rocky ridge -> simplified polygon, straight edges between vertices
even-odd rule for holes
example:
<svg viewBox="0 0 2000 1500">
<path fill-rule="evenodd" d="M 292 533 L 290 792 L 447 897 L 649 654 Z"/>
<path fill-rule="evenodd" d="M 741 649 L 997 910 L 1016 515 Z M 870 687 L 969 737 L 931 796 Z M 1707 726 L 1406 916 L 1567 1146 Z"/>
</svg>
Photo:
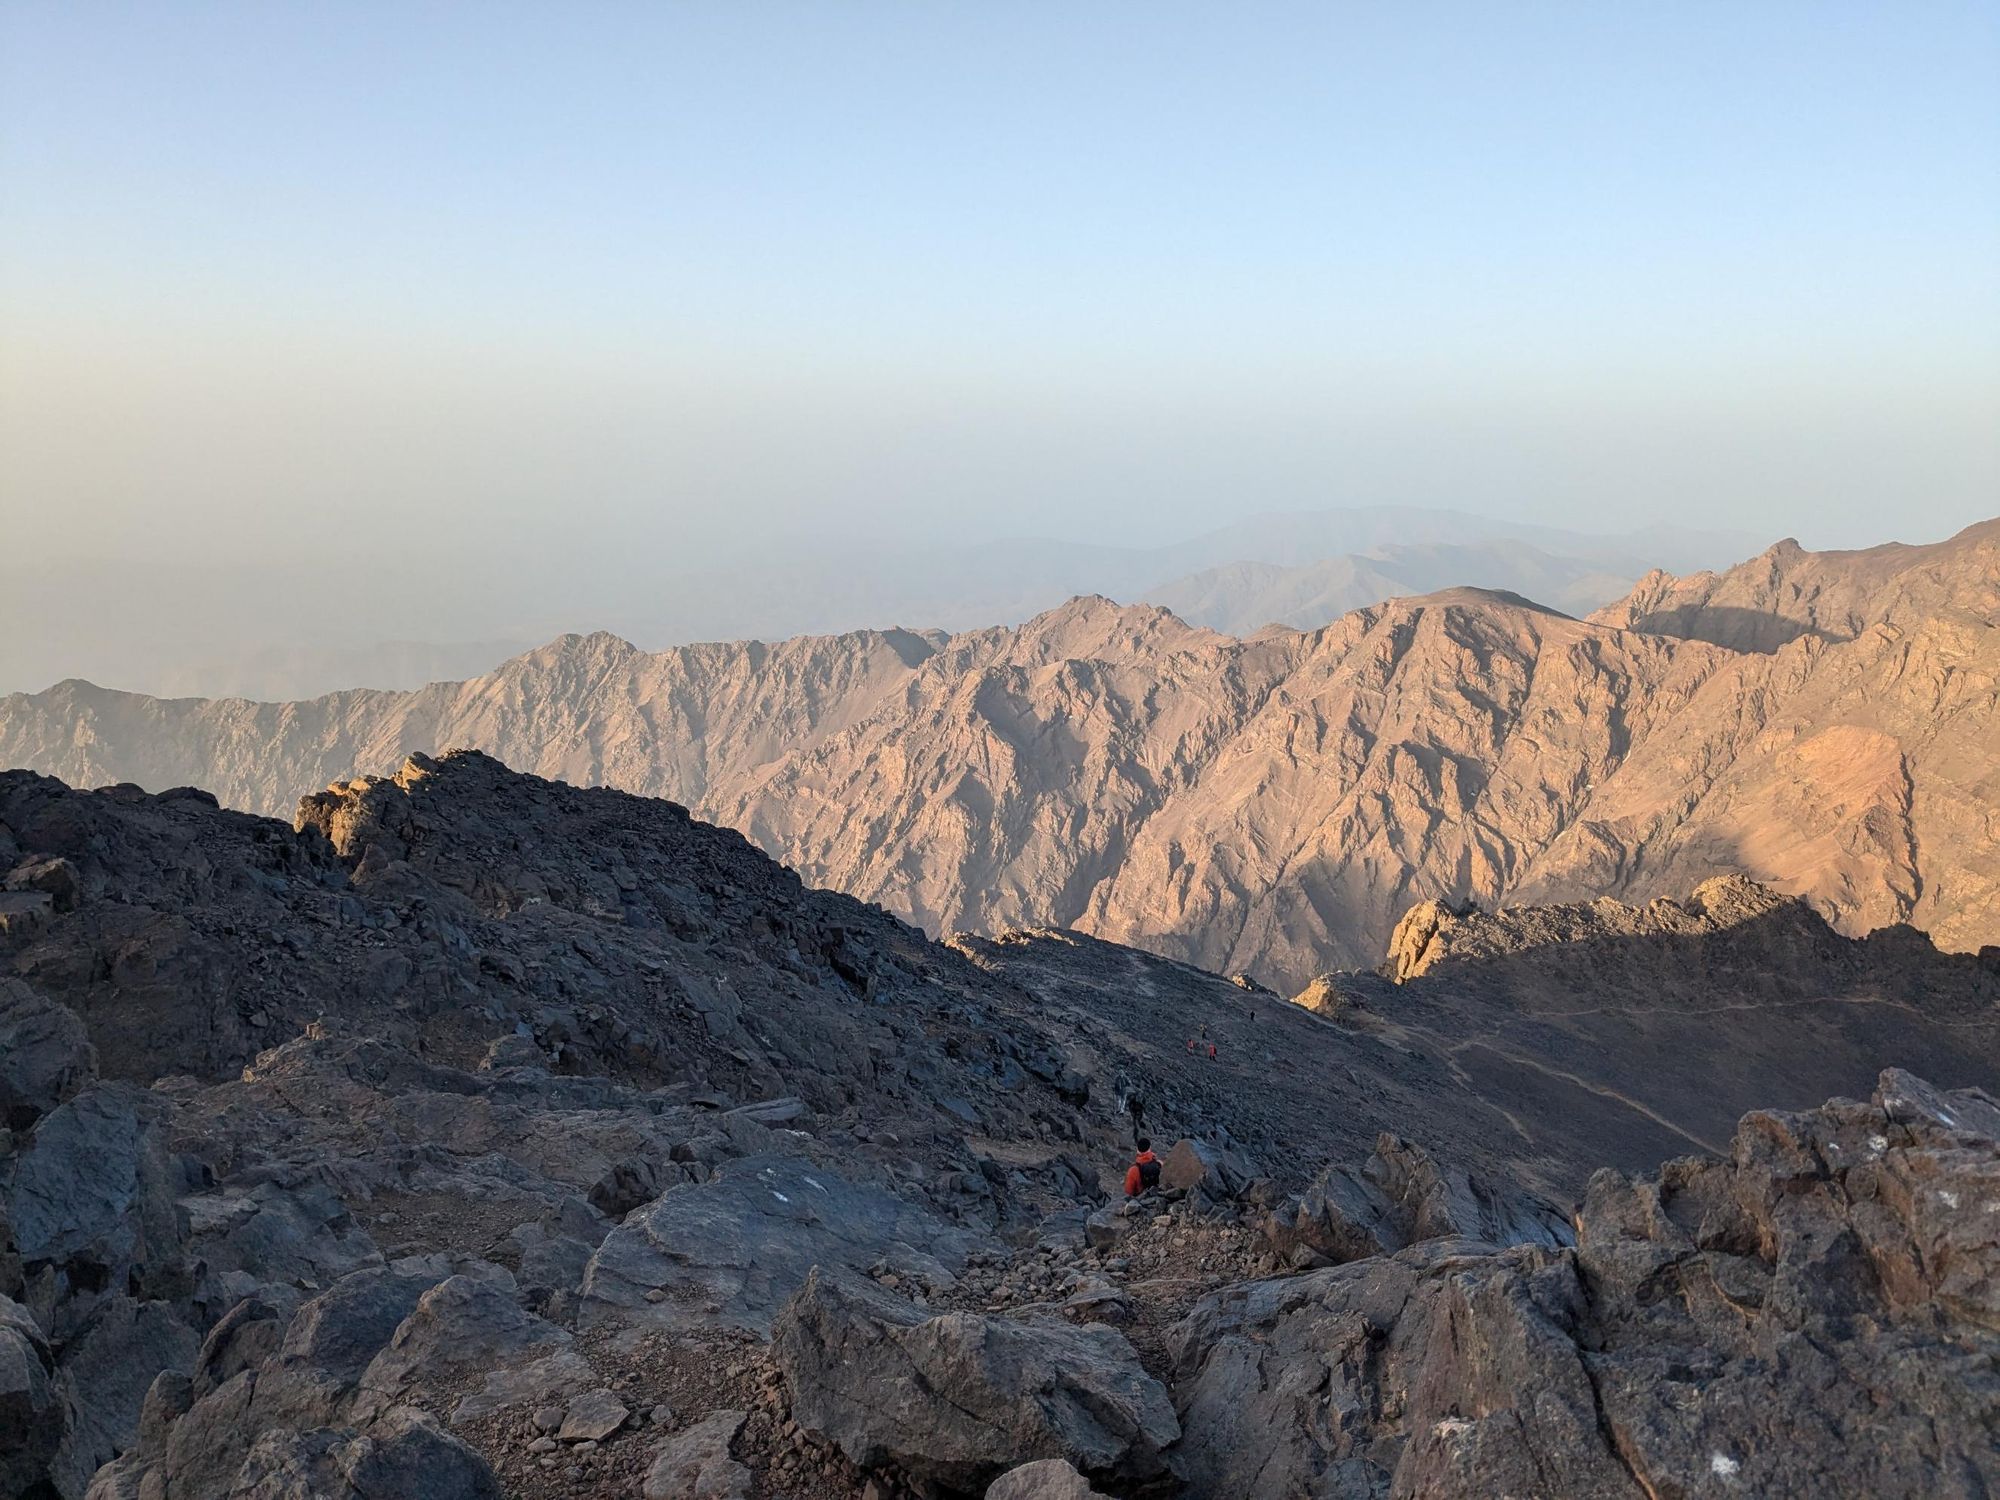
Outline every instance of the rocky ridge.
<svg viewBox="0 0 2000 1500">
<path fill-rule="evenodd" d="M 819 890 L 677 806 L 515 774 L 479 753 L 454 753 L 307 797 L 291 827 L 223 809 L 199 792 L 75 791 L 32 773 L 0 774 L 0 861 L 24 896 L 0 943 L 0 1495 L 15 1497 L 677 1496 L 905 1499 L 968 1495 L 1473 1494 L 1476 1472 L 1565 1473 L 1586 1493 L 1730 1493 L 1702 1470 L 1720 1452 L 1774 1495 L 1837 1492 L 1852 1480 L 1968 1494 L 1992 1443 L 1995 1239 L 1975 1208 L 1993 1196 L 2000 1128 L 1990 1099 L 1885 1075 L 1875 1103 L 1746 1121 L 1728 1157 L 1649 1166 L 1683 1150 L 1697 1096 L 1632 1095 L 1577 1072 L 1560 1049 L 1588 1023 L 1547 981 L 1563 948 L 1620 1003 L 1638 1066 L 1659 1063 L 1686 1035 L 1646 1020 L 1647 963 L 1624 969 L 1514 913 L 1478 943 L 1439 923 L 1422 974 L 1335 974 L 1336 1020 L 1254 987 L 1072 933 L 935 943 L 876 908 Z M 1905 934 L 1894 953 L 1840 937 L 1799 904 L 1733 885 L 1650 923 L 1687 929 L 1686 989 L 1710 979 L 1754 1061 L 1705 1082 L 1703 1108 L 1794 1102 L 1823 1075 L 1863 1092 L 1878 1062 L 1931 1057 L 1946 1084 L 1993 1076 L 1993 972 Z M 1745 1407 L 1842 1436 L 1775 1471 L 1767 1433 L 1655 1411 L 1645 1394 L 1660 1382 L 1745 1393 Z M 1116 1185 L 1136 1122 L 1171 1146 L 1160 1192 L 1126 1204 Z M 1475 1065 L 1461 1045 L 1477 1026 L 1516 1059 L 1575 1074 L 1562 1090 Z M 1877 1021 L 1879 1028 L 1828 1033 L 1818 1074 L 1799 1074 L 1803 1013 Z M 1762 1001 L 1751 953 L 1815 999 Z M 1908 977 L 1898 1004 L 1852 1003 L 1893 969 Z M 1407 1401 L 1383 1394 L 1397 1369 L 1421 1374 Z M 1830 1382 L 1805 1361 L 1832 1346 L 1844 1363 Z M 1551 1392 L 1531 1414 L 1509 1406 L 1511 1388 Z M 1650 1008 L 1679 1019 L 1687 995 L 1670 989 Z M 1594 1380 L 1609 1426 L 1582 1424 Z"/>
</svg>

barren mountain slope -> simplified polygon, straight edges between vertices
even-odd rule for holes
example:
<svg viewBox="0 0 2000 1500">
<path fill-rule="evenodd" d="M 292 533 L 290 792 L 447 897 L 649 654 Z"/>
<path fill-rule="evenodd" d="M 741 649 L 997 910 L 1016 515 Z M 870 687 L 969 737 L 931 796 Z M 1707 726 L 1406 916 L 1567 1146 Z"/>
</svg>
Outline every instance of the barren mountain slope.
<svg viewBox="0 0 2000 1500">
<path fill-rule="evenodd" d="M 700 803 L 712 780 L 731 784 L 777 754 L 862 716 L 948 638 L 935 634 L 892 631 L 767 643 L 701 645 L 648 654 L 611 635 L 567 636 L 506 663 L 485 677 L 403 693 L 360 690 L 294 703 L 259 703 L 234 699 L 156 699 L 68 681 L 40 694 L 0 698 L 0 764 L 43 770 L 82 786 L 125 780 L 154 789 L 199 783 L 228 805 L 268 814 L 289 813 L 299 788 L 391 769 L 410 751 L 440 743 L 483 748 L 541 773 Z"/>
<path fill-rule="evenodd" d="M 1637 745 L 1620 771 L 1514 888 L 1521 900 L 1551 900 L 1586 892 L 1649 895 L 1671 892 L 1718 870 L 1741 869 L 1782 890 L 1807 896 L 1847 930 L 1860 932 L 1892 922 L 1911 921 L 1956 948 L 2000 941 L 2000 521 L 1975 527 L 1944 545 L 1816 556 L 1782 548 L 1725 576 L 1686 580 L 1686 592 L 1707 601 L 1674 615 L 1676 631 L 1720 637 L 1742 632 L 1753 617 L 1805 633 L 1731 662 L 1704 682 L 1670 733 Z"/>
<path fill-rule="evenodd" d="M 673 804 L 539 780 L 462 751 L 306 797 L 292 826 L 219 808 L 201 792 L 75 791 L 33 773 L 0 773 L 0 1495 L 15 1500 L 232 1495 L 629 1500 L 637 1494 L 970 1500 L 1026 1459 L 1074 1465 L 1111 1494 L 1197 1492 L 1285 1500 L 1293 1473 L 1336 1473 L 1380 1494 L 1403 1452 L 1434 1468 L 1450 1411 L 1480 1453 L 1527 1444 L 1537 1471 L 1604 1477 L 1564 1493 L 1629 1500 L 1756 1433 L 1729 1412 L 1772 1409 L 1800 1439 L 1760 1494 L 1947 1493 L 1942 1475 L 1991 1472 L 1994 1240 L 1971 1215 L 1941 1216 L 1941 1196 L 1991 1197 L 2000 1156 L 1991 1101 L 1886 1073 L 1873 1101 L 1794 1123 L 1751 1115 L 1728 1163 L 1674 1162 L 1654 1186 L 1599 1173 L 1576 1220 L 1569 1210 L 1593 1165 L 1635 1166 L 1724 1135 L 1730 1115 L 1823 1086 L 1861 1094 L 1879 1064 L 1927 1064 L 1948 1085 L 2000 1066 L 1994 966 L 1910 936 L 1842 939 L 1799 905 L 1732 881 L 1677 906 L 1414 919 L 1402 931 L 1409 982 L 1334 975 L 1329 1016 L 1158 957 L 1058 932 L 941 945 L 852 898 L 822 891 Z M 1490 1425 L 1491 1346 L 1519 1343 L 1510 1317 L 1467 1319 L 1437 1299 L 1525 1276 L 1560 1293 L 1534 1304 L 1535 1414 Z M 1126 1206 L 1115 1198 L 1137 1106 L 1168 1153 L 1159 1191 Z M 1660 1425 L 1651 1387 L 1697 1376 L 1728 1390 L 1698 1432 Z M 1790 1335 L 1841 1348 L 1841 1375 L 1757 1353 L 1759 1308 Z M 1576 1422 L 1580 1360 L 1616 1375 L 1605 1425 Z M 1354 1337 L 1369 1309 L 1370 1356 L 1328 1363 L 1328 1328 Z M 1656 1295 L 1665 1257 L 1691 1264 L 1690 1301 Z M 1743 1316 L 1707 1317 L 1710 1276 Z M 1692 1223 L 1723 1228 L 1675 1255 Z"/>
<path fill-rule="evenodd" d="M 1649 582 L 1622 608 L 1629 619 L 1666 618 L 1643 601 L 1676 592 L 1715 601 L 1672 616 L 1694 637 L 1575 621 L 1510 596 L 1463 589 L 1362 609 L 1315 633 L 1273 630 L 1244 641 L 1188 626 L 1164 610 L 1083 597 L 1018 627 L 944 635 L 894 631 L 646 654 L 610 636 L 566 637 L 481 679 L 404 694 L 354 693 L 290 705 L 154 700 L 76 685 L 0 701 L 0 758 L 84 782 L 211 783 L 234 805 L 279 809 L 292 788 L 393 766 L 405 751 L 434 743 L 475 745 L 539 773 L 674 797 L 736 827 L 813 878 L 942 929 L 1069 925 L 1219 968 L 1250 968 L 1289 987 L 1330 965 L 1372 961 L 1403 905 L 1435 895 L 1491 902 L 1667 892 L 1737 869 L 1812 900 L 1850 931 L 1912 919 L 1967 949 L 2000 938 L 1998 522 L 1934 547 L 1811 556 L 1781 548 L 1718 579 Z"/>
<path fill-rule="evenodd" d="M 1167 800 L 1133 840 L 1115 876 L 1095 889 L 1084 926 L 1110 937 L 1222 969 L 1249 968 L 1292 987 L 1317 967 L 1370 963 L 1398 914 L 1413 900 L 1440 892 L 1493 901 L 1509 892 L 1529 860 L 1588 806 L 1595 786 L 1614 774 L 1630 747 L 1670 720 L 1724 657 L 1704 646 L 1605 632 L 1520 602 L 1462 590 L 1360 612 L 1311 637 L 1295 669 L 1211 760 L 1195 790 Z"/>
<path fill-rule="evenodd" d="M 1329 963 L 1366 964 L 1410 899 L 1442 891 L 1494 896 L 1573 817 L 1634 740 L 1671 713 L 1726 655 L 1705 645 L 1610 633 L 1499 595 L 1462 591 L 1358 611 L 1321 633 L 1277 633 L 1134 661 L 1064 660 L 1036 669 L 990 667 L 944 679 L 927 671 L 900 701 L 776 769 L 755 793 L 718 811 L 767 847 L 783 849 L 806 871 L 934 925 L 990 930 L 1048 918 L 1215 969 L 1252 967 L 1290 985 Z"/>
<path fill-rule="evenodd" d="M 1591 615 L 1595 623 L 1707 640 L 1739 650 L 1770 651 L 1804 635 L 1848 641 L 1876 622 L 1908 627 L 1936 614 L 1966 614 L 1991 622 L 2000 612 L 2000 518 L 1973 525 L 1944 542 L 1917 546 L 1895 543 L 1858 551 L 1807 552 L 1787 538 L 1755 558 L 1723 572 L 1702 572 L 1678 578 L 1657 569 L 1641 580 L 1628 597 Z"/>
</svg>

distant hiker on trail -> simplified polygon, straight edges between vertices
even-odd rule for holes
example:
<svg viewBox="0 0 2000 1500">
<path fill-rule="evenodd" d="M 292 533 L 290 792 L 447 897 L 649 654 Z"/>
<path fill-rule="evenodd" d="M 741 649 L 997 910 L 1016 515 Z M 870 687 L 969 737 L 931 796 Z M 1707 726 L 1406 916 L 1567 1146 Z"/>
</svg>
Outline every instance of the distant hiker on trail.
<svg viewBox="0 0 2000 1500">
<path fill-rule="evenodd" d="M 1217 1047 L 1209 1037 L 1207 1023 L 1200 1025 L 1198 1037 L 1189 1037 L 1187 1045 L 1188 1052 L 1193 1053 L 1204 1051 L 1211 1060 L 1217 1057 Z"/>
<path fill-rule="evenodd" d="M 1160 1179 L 1161 1164 L 1152 1151 L 1149 1139 L 1142 1138 L 1137 1142 L 1138 1154 L 1126 1173 L 1125 1192 L 1127 1198 L 1134 1198 L 1157 1187 Z"/>
<path fill-rule="evenodd" d="M 1135 1143 L 1144 1138 L 1144 1127 L 1143 1123 L 1145 1108 L 1144 1097 L 1135 1091 L 1124 1091 L 1121 1100 L 1121 1109 L 1130 1117 Z"/>
</svg>

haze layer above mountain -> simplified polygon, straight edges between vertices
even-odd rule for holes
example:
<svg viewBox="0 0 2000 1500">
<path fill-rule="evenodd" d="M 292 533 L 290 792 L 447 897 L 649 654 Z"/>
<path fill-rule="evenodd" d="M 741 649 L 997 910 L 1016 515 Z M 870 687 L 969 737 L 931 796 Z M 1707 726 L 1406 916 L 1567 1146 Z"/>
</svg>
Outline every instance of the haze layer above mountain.
<svg viewBox="0 0 2000 1500">
<path fill-rule="evenodd" d="M 1045 537 L 923 546 L 871 533 L 806 538 L 716 556 L 666 556 L 651 570 L 607 567 L 578 580 L 553 567 L 533 590 L 496 586 L 503 560 L 468 551 L 451 580 L 431 578 L 413 557 L 378 556 L 360 580 L 310 563 L 246 574 L 222 564 L 190 576 L 174 607 L 135 625 L 126 603 L 157 588 L 157 563 L 55 565 L 28 555 L 0 559 L 0 690 L 36 690 L 70 676 L 157 695 L 294 699 L 358 687 L 407 689 L 484 673 L 537 642 L 588 623 L 653 648 L 699 641 L 778 638 L 898 624 L 964 629 L 1019 623 L 1080 593 L 1165 604 L 1190 621 L 1240 633 L 1274 622 L 1310 628 L 1380 599 L 1461 583 L 1506 588 L 1578 613 L 1615 600 L 1653 566 L 1681 570 L 1725 564 L 1754 550 L 1764 539 L 1662 526 L 1611 536 L 1516 523 L 1455 511 L 1379 506 L 1257 515 L 1178 542 L 1140 546 L 1085 545 Z"/>
<path fill-rule="evenodd" d="M 295 704 L 153 699 L 75 684 L 0 701 L 0 759 L 81 783 L 206 784 L 233 806 L 279 812 L 299 788 L 391 767 L 416 746 L 468 744 L 545 775 L 672 797 L 742 831 L 816 882 L 880 903 L 935 930 L 1062 925 L 1293 988 L 1321 969 L 1374 962 L 1405 907 L 1430 896 L 1490 902 L 1654 895 L 1737 870 L 1810 901 L 1850 933 L 1908 920 L 1961 949 L 2000 939 L 2000 525 L 1989 521 L 1943 544 L 1814 555 L 1785 543 L 1724 574 L 1645 578 L 1629 599 L 1584 622 L 1513 596 L 1464 588 L 1368 607 L 1315 631 L 1272 630 L 1241 640 L 1189 625 L 1165 610 L 1084 597 L 1011 630 L 879 632 L 645 652 L 611 636 L 563 637 L 483 678 L 406 693 L 352 692 Z"/>
</svg>

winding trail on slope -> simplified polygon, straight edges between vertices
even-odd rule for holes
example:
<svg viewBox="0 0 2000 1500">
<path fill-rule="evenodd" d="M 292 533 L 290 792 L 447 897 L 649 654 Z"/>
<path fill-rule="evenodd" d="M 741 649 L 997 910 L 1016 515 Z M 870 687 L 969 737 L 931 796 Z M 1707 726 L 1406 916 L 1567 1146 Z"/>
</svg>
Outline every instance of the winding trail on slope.
<svg viewBox="0 0 2000 1500">
<path fill-rule="evenodd" d="M 1419 1028 L 1409 1028 L 1416 1034 L 1427 1036 L 1451 1055 L 1474 1048 L 1482 1049 L 1507 1062 L 1569 1084 L 1628 1108 L 1663 1128 L 1713 1155 L 1726 1155 L 1726 1149 L 1695 1134 L 1641 1102 L 1609 1086 L 1594 1082 L 1572 1072 L 1555 1068 L 1508 1051 L 1484 1039 L 1472 1039 L 1453 1044 Z"/>
</svg>

